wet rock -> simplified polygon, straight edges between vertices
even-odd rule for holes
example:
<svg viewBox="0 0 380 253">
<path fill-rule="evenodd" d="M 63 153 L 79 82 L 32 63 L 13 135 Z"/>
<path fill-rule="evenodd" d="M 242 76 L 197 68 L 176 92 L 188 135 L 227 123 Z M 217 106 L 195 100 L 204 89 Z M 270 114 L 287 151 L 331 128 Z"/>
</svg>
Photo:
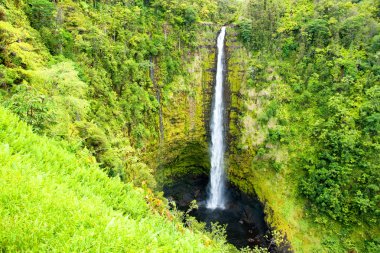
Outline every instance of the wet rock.
<svg viewBox="0 0 380 253">
<path fill-rule="evenodd" d="M 211 210 L 206 208 L 208 178 L 198 178 L 186 177 L 181 180 L 177 180 L 175 184 L 164 188 L 164 192 L 165 196 L 172 196 L 176 201 L 178 209 L 185 211 L 189 208 L 190 202 L 196 198 L 199 208 L 190 212 L 198 221 L 206 222 L 206 228 L 211 228 L 211 223 L 217 222 L 222 225 L 227 225 L 226 231 L 227 233 L 227 241 L 239 248 L 246 247 L 263 246 L 267 247 L 269 243 L 264 237 L 269 231 L 264 219 L 263 207 L 257 199 L 248 196 L 242 193 L 236 188 L 228 186 L 228 194 L 227 198 L 226 209 L 219 209 Z"/>
<path fill-rule="evenodd" d="M 195 192 L 194 197 L 197 198 L 200 194 L 201 190 L 199 189 L 198 188 Z"/>
<path fill-rule="evenodd" d="M 248 238 L 248 242 L 252 243 L 256 241 L 255 240 L 254 238 Z"/>
<path fill-rule="evenodd" d="M 189 206 L 191 202 L 194 198 L 193 194 L 189 192 L 187 193 L 185 193 L 180 200 L 179 203 L 180 206 L 183 207 Z"/>
</svg>

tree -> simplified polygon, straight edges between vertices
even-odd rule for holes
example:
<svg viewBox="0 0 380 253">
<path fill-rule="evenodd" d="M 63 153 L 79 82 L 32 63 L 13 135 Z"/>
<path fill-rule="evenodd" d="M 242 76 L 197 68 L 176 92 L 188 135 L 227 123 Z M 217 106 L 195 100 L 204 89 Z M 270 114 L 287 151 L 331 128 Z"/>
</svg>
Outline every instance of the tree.
<svg viewBox="0 0 380 253">
<path fill-rule="evenodd" d="M 54 4 L 47 0 L 28 0 L 27 2 L 28 4 L 26 8 L 25 6 L 25 12 L 27 15 L 30 21 L 32 27 L 36 29 L 40 29 L 43 27 L 50 27 L 53 25 L 54 21 L 54 17 L 53 13 L 55 9 L 55 8 Z"/>
</svg>

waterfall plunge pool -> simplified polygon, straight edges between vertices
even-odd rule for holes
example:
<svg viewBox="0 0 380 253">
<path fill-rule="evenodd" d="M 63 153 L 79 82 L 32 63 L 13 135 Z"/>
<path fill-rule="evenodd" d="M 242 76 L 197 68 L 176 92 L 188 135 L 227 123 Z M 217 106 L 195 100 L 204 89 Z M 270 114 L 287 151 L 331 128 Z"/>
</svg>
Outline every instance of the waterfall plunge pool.
<svg viewBox="0 0 380 253">
<path fill-rule="evenodd" d="M 257 198 L 245 194 L 235 187 L 227 183 L 227 190 L 228 194 L 224 209 L 210 209 L 206 208 L 207 193 L 209 178 L 204 175 L 193 176 L 189 175 L 179 179 L 169 185 L 164 186 L 164 196 L 170 200 L 174 201 L 178 209 L 182 211 L 188 211 L 191 201 L 196 200 L 199 208 L 190 212 L 191 216 L 195 217 L 198 221 L 206 223 L 206 228 L 210 228 L 211 222 L 228 225 L 226 226 L 227 241 L 238 248 L 259 246 L 269 248 L 269 252 L 275 252 L 271 244 L 271 232 L 264 219 L 263 206 Z"/>
</svg>

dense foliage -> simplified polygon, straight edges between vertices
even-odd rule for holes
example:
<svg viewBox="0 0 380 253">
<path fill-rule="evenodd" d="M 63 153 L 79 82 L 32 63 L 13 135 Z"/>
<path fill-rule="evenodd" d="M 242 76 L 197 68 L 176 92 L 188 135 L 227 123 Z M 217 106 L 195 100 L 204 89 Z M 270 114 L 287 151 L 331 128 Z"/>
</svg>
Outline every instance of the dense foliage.
<svg viewBox="0 0 380 253">
<path fill-rule="evenodd" d="M 158 143 L 160 134 L 159 124 L 160 102 L 164 104 L 175 85 L 174 80 L 181 79 L 186 83 L 190 80 L 183 64 L 189 54 L 197 45 L 197 31 L 203 28 L 198 25 L 204 21 L 211 21 L 223 11 L 216 1 L 195 0 L 191 1 L 70 1 L 28 0 L 22 1 L 0 0 L 0 93 L 2 104 L 18 114 L 23 120 L 32 125 L 35 131 L 57 138 L 69 140 L 73 146 L 89 149 L 110 176 L 119 176 L 128 181 L 133 181 L 137 184 L 144 182 L 153 187 L 155 183 L 150 170 L 143 162 L 140 154 L 149 151 Z"/>
<path fill-rule="evenodd" d="M 380 132 L 380 54 L 379 47 L 380 31 L 379 14 L 380 7 L 379 2 L 370 0 L 358 1 L 341 0 L 337 1 L 270 1 L 248 0 L 245 16 L 238 23 L 239 38 L 253 54 L 250 64 L 250 76 L 247 83 L 266 99 L 255 116 L 262 127 L 267 126 L 265 142 L 255 147 L 257 161 L 265 160 L 279 174 L 283 169 L 297 179 L 299 194 L 309 200 L 304 208 L 311 209 L 316 221 L 327 225 L 330 218 L 350 227 L 361 226 L 376 227 L 379 223 L 380 187 Z M 270 154 L 274 150 L 286 150 L 290 160 L 280 158 Z"/>
<path fill-rule="evenodd" d="M 224 237 L 216 230 L 208 234 L 200 232 L 195 226 L 184 227 L 181 216 L 173 216 L 167 209 L 163 201 L 157 198 L 148 190 L 144 190 L 122 182 L 116 178 L 110 178 L 99 169 L 90 153 L 84 151 L 74 154 L 67 142 L 56 141 L 34 134 L 29 127 L 8 111 L 0 106 L 0 188 L 0 251 L 5 252 L 104 252 L 230 252 L 235 250 L 226 244 Z"/>
<path fill-rule="evenodd" d="M 115 180 L 109 180 L 94 170 L 96 162 L 109 175 L 137 185 L 152 187 L 156 185 L 152 170 L 146 163 L 152 151 L 160 147 L 166 161 L 161 165 L 177 174 L 200 171 L 200 167 L 194 167 L 190 159 L 202 164 L 202 173 L 208 167 L 207 148 L 189 137 L 191 145 L 172 153 L 169 148 L 178 149 L 174 146 L 162 148 L 162 106 L 171 103 L 178 90 L 197 96 L 206 90 L 192 90 L 192 83 L 198 76 L 185 65 L 195 57 L 193 64 L 203 64 L 194 54 L 200 45 L 200 36 L 207 25 L 236 23 L 239 38 L 249 51 L 248 67 L 240 72 L 248 72 L 247 89 L 234 91 L 245 103 L 236 105 L 240 136 L 233 136 L 234 141 L 241 141 L 230 150 L 248 150 L 250 164 L 273 181 L 285 178 L 284 188 L 295 189 L 296 202 L 304 205 L 300 217 L 312 220 L 315 227 L 339 226 L 339 243 L 317 237 L 323 248 L 336 252 L 340 250 L 357 250 L 353 244 L 361 242 L 358 251 L 377 252 L 379 247 L 378 234 L 380 195 L 380 66 L 380 2 L 375 0 L 310 1 L 306 0 L 245 0 L 241 10 L 236 1 L 176 0 L 82 0 L 0 0 L 0 104 L 32 127 L 34 132 L 49 138 L 37 137 L 6 110 L 0 109 L 1 169 L 3 186 L 1 212 L 3 228 L 15 227 L 18 231 L 3 230 L 0 238 L 5 238 L 0 250 L 20 250 L 24 249 L 49 250 L 46 245 L 55 244 L 59 250 L 82 251 L 84 246 L 72 241 L 66 245 L 57 245 L 78 229 L 75 240 L 89 234 L 98 236 L 94 244 L 112 240 L 111 245 L 118 245 L 113 233 L 86 230 L 88 224 L 93 224 L 95 216 L 106 227 L 126 236 L 125 242 L 130 242 L 124 228 L 131 226 L 136 249 L 144 245 L 145 229 L 151 234 L 170 223 L 150 214 L 138 191 Z M 168 229 L 162 236 L 180 242 L 174 246 L 188 247 L 203 236 L 193 235 L 190 244 L 183 243 L 177 230 Z M 183 110 L 169 120 L 198 121 L 188 115 L 199 109 L 200 105 L 192 111 L 183 106 L 172 108 Z M 30 215 L 18 215 L 11 205 L 21 206 L 21 196 L 31 196 L 26 209 Z M 46 237 L 53 225 L 60 220 L 65 232 L 56 238 Z M 249 181 L 252 171 L 239 164 L 239 168 L 229 172 L 242 175 L 238 180 Z M 39 239 L 46 238 L 46 243 L 33 243 L 29 233 L 33 228 Z M 244 67 L 235 59 L 228 59 L 237 74 Z M 67 175 L 61 169 L 75 170 L 76 158 L 80 161 L 78 174 Z M 161 245 L 163 251 L 169 249 L 168 241 L 159 239 L 153 246 Z M 63 215 L 67 210 L 81 218 L 76 220 Z M 79 185 L 83 177 L 89 177 L 92 185 Z M 32 226 L 40 217 L 48 226 Z M 112 227 L 111 217 L 119 220 L 123 225 Z M 10 224 L 17 215 L 24 220 L 17 224 Z M 198 98 L 183 102 L 193 107 Z M 8 186 L 21 183 L 20 192 Z M 206 64 L 200 71 L 212 70 L 212 66 Z M 310 227 L 305 226 L 306 233 L 315 234 Z M 229 50 L 242 51 L 234 44 Z M 125 187 L 128 196 L 119 196 Z M 231 40 L 230 26 L 226 37 Z M 133 219 L 126 218 L 119 213 L 130 215 Z M 31 244 L 18 245 L 21 240 Z M 17 170 L 9 173 L 9 166 Z M 72 200 L 64 199 L 66 193 Z M 46 212 L 46 217 L 37 216 Z"/>
<path fill-rule="evenodd" d="M 197 0 L 187 1 L 98 1 L 0 0 L 0 185 L 5 190 L 0 193 L 0 251 L 68 252 L 75 251 L 140 252 L 235 252 L 235 248 L 225 244 L 225 232 L 219 229 L 209 232 L 204 231 L 204 225 L 197 222 L 192 218 L 168 211 L 164 200 L 155 196 L 151 190 L 156 184 L 151 167 L 147 166 L 146 157 L 157 147 L 162 135 L 160 127 L 161 107 L 172 97 L 172 91 L 190 83 L 192 79 L 185 68 L 193 51 L 197 49 L 199 32 L 214 21 L 222 19 L 225 12 L 233 12 L 236 7 L 227 2 Z M 109 180 L 99 167 L 115 178 Z M 19 119 L 31 126 L 34 133 L 23 123 Z M 226 15 L 227 19 L 234 19 L 235 15 Z M 186 219 L 186 228 L 180 223 Z"/>
</svg>

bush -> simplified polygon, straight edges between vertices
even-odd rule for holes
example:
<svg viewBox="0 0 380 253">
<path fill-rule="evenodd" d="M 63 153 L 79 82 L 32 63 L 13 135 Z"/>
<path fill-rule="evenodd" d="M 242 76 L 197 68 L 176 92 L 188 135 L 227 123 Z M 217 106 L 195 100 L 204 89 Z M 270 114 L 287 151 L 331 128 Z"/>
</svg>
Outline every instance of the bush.
<svg viewBox="0 0 380 253">
<path fill-rule="evenodd" d="M 54 23 L 54 18 L 53 13 L 55 9 L 55 8 L 54 4 L 47 0 L 28 0 L 25 8 L 25 12 L 27 15 L 30 21 L 32 27 L 39 30 L 43 27 L 51 27 Z"/>
<path fill-rule="evenodd" d="M 252 40 L 253 39 L 252 36 L 253 32 L 252 27 L 252 21 L 248 19 L 243 19 L 239 21 L 238 21 L 237 25 L 238 29 L 238 36 L 242 41 L 244 43 L 249 47 L 251 46 Z"/>
<path fill-rule="evenodd" d="M 331 35 L 331 33 L 328 26 L 328 22 L 326 20 L 320 19 L 314 19 L 312 20 L 306 24 L 304 29 L 307 35 L 307 44 L 310 46 L 317 46 L 315 47 L 321 46 L 325 46 L 329 43 Z"/>
</svg>

